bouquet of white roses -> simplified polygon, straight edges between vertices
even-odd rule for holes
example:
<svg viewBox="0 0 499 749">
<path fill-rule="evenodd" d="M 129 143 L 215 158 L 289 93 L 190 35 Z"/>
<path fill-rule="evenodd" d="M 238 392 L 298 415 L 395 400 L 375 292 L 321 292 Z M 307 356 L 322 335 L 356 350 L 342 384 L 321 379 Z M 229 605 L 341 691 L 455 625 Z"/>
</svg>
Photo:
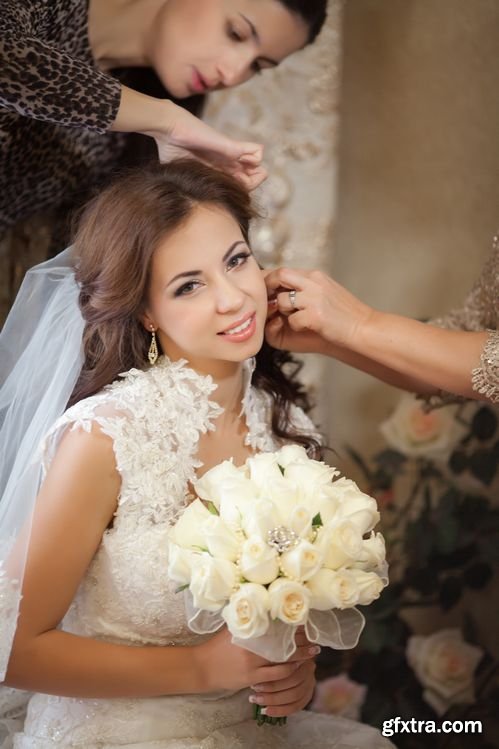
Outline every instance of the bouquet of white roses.
<svg viewBox="0 0 499 749">
<path fill-rule="evenodd" d="M 309 458 L 304 448 L 288 444 L 275 453 L 262 453 L 250 458 L 239 468 L 227 460 L 208 471 L 194 484 L 198 498 L 189 505 L 169 533 L 169 576 L 185 591 L 188 623 L 191 630 L 200 633 L 214 632 L 225 623 L 237 644 L 274 662 L 284 662 L 294 653 L 296 628 L 303 625 L 309 641 L 338 649 L 354 648 L 364 625 L 364 617 L 354 606 L 368 604 L 377 598 L 387 582 L 384 539 L 372 530 L 379 520 L 376 501 L 360 491 L 354 482 L 345 478 L 335 478 L 339 472 L 324 463 Z"/>
</svg>

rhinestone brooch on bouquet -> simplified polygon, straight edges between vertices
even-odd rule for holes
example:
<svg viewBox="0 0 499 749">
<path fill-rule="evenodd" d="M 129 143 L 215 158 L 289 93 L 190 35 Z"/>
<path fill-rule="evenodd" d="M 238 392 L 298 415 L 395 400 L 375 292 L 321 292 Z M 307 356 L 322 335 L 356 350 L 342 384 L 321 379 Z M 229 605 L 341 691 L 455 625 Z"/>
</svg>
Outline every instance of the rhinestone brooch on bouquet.
<svg viewBox="0 0 499 749">
<path fill-rule="evenodd" d="M 299 540 L 298 536 L 294 531 L 283 526 L 278 526 L 268 531 L 267 536 L 267 544 L 275 549 L 280 553 L 287 551 L 298 544 Z"/>
</svg>

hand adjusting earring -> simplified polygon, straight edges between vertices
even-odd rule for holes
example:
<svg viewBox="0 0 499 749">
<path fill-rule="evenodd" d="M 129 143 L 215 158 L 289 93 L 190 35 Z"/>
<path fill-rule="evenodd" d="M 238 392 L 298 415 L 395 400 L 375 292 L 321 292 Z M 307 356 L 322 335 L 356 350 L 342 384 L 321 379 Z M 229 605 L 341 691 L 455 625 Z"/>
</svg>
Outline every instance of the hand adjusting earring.
<svg viewBox="0 0 499 749">
<path fill-rule="evenodd" d="M 291 289 L 288 293 L 291 306 L 294 309 L 296 309 L 296 293 L 297 293 L 295 289 Z"/>
<path fill-rule="evenodd" d="M 150 346 L 148 352 L 148 359 L 151 365 L 155 364 L 158 358 L 158 352 L 155 331 L 152 325 L 151 328 L 151 341 Z"/>
</svg>

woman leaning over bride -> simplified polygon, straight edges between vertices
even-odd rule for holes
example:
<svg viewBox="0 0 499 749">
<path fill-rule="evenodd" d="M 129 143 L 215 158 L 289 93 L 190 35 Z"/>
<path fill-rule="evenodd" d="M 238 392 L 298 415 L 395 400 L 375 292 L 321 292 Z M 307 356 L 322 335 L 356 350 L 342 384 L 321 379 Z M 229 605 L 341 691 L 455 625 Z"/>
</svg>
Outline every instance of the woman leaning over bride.
<svg viewBox="0 0 499 749">
<path fill-rule="evenodd" d="M 84 212 L 70 253 L 33 270 L 4 330 L 3 367 L 12 368 L 0 393 L 7 476 L 2 478 L 2 547 L 10 546 L 0 584 L 1 627 L 0 668 L 6 669 L 3 688 L 5 747 L 44 749 L 50 747 L 200 749 L 234 749 L 238 747 L 391 747 L 372 727 L 302 711 L 312 696 L 314 681 L 313 653 L 303 634 L 297 636 L 297 650 L 288 663 L 274 664 L 232 644 L 225 628 L 212 636 L 194 635 L 187 626 L 183 600 L 167 576 L 167 531 L 193 497 L 193 482 L 209 468 L 231 457 L 238 466 L 255 452 L 276 450 L 283 442 L 298 442 L 317 457 L 321 449 L 316 431 L 302 409 L 308 401 L 287 366 L 291 358 L 263 343 L 268 298 L 263 275 L 250 249 L 247 233 L 252 210 L 247 193 L 235 180 L 189 159 L 127 176 L 96 198 Z M 293 716 L 285 727 L 258 727 L 251 717 L 250 698 L 259 696 L 269 716 Z M 17 329 L 17 308 L 27 311 L 24 292 L 33 311 L 39 303 L 34 336 L 25 319 Z M 17 359 L 4 340 L 14 335 L 24 351 Z M 21 690 L 32 692 L 25 719 L 20 704 L 28 698 Z M 37 432 L 45 434 L 38 456 Z M 48 287 L 50 299 L 36 291 Z M 22 578 L 22 601 L 17 581 Z"/>
</svg>

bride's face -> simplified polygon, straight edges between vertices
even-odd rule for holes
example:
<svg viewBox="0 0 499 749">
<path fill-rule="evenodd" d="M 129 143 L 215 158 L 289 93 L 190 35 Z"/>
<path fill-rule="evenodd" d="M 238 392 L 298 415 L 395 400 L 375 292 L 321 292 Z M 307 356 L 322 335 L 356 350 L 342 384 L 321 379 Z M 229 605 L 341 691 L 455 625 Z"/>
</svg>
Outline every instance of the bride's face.
<svg viewBox="0 0 499 749">
<path fill-rule="evenodd" d="M 220 206 L 204 204 L 196 207 L 183 225 L 163 240 L 153 256 L 150 288 L 144 325 L 150 330 L 150 323 L 155 327 L 163 351 L 173 360 L 184 358 L 198 371 L 210 372 L 214 362 L 240 362 L 256 354 L 262 345 L 267 307 L 267 294 L 263 275 L 234 218 Z"/>
</svg>

